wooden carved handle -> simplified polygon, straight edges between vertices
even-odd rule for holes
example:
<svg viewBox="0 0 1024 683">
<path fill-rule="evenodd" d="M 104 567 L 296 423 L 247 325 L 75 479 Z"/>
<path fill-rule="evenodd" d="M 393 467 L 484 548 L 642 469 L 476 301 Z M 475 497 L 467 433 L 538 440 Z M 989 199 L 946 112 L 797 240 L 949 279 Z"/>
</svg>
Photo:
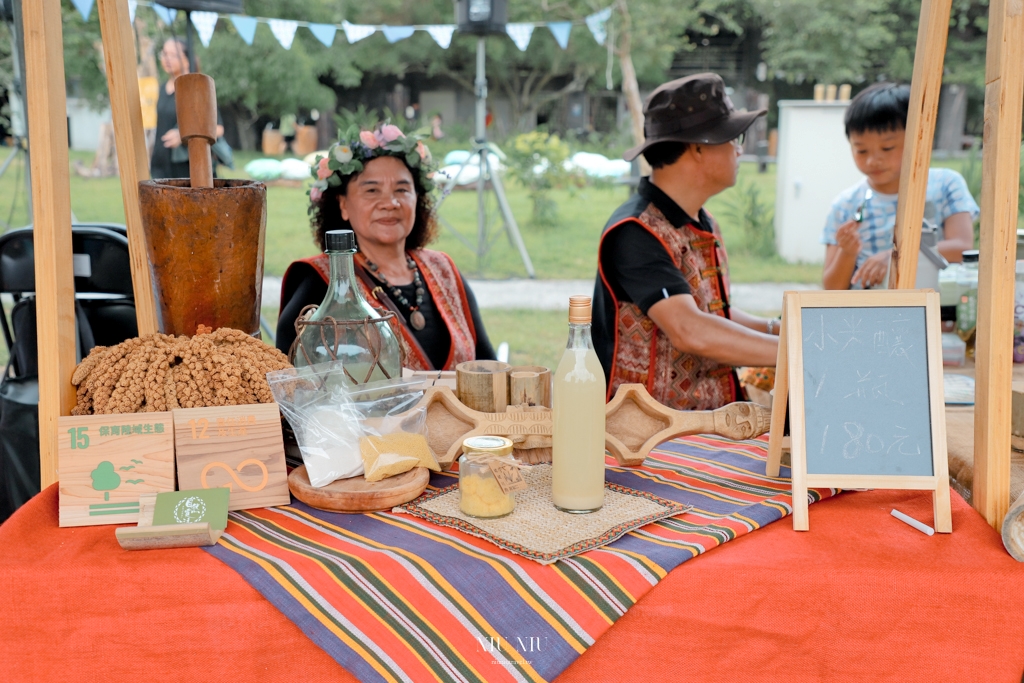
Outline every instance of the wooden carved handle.
<svg viewBox="0 0 1024 683">
<path fill-rule="evenodd" d="M 217 113 L 215 84 L 212 78 L 204 74 L 179 75 L 174 82 L 178 127 L 182 143 L 188 145 L 189 155 L 191 187 L 196 188 L 213 188 L 213 171 L 211 145 L 216 141 Z"/>
</svg>

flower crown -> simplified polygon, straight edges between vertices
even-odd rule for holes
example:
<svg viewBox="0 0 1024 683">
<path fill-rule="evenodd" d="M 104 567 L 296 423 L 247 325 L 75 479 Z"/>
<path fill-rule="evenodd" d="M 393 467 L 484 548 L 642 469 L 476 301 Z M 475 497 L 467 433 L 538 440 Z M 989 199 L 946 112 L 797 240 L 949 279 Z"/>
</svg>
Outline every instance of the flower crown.
<svg viewBox="0 0 1024 683">
<path fill-rule="evenodd" d="M 342 178 L 362 171 L 367 161 L 382 156 L 401 157 L 413 172 L 419 172 L 421 185 L 429 192 L 434 186 L 431 176 L 431 154 L 422 140 L 424 136 L 416 134 L 407 136 L 395 125 L 383 124 L 374 131 L 360 130 L 357 125 L 350 127 L 344 135 L 339 134 L 339 141 L 331 146 L 326 157 L 318 155 L 310 173 L 316 179 L 308 193 L 311 202 L 318 202 L 329 187 L 338 187 L 342 182 Z"/>
</svg>

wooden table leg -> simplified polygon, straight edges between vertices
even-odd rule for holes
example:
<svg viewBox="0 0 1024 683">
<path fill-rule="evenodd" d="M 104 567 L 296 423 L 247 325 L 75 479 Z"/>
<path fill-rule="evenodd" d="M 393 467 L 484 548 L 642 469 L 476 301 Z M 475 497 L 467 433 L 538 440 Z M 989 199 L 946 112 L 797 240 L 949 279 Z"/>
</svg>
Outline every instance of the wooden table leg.
<svg viewBox="0 0 1024 683">
<path fill-rule="evenodd" d="M 989 24 L 987 48 L 981 218 L 981 231 L 976 348 L 976 389 L 973 505 L 995 529 L 1000 529 L 1009 506 L 1013 311 L 1022 105 L 1024 98 L 1024 18 L 1019 0 L 992 0 L 989 7 Z"/>
<path fill-rule="evenodd" d="M 24 37 L 26 61 L 26 93 L 28 121 L 31 134 L 31 160 L 39 378 L 40 485 L 45 488 L 57 480 L 57 422 L 59 416 L 69 414 L 76 401 L 75 390 L 70 380 L 76 364 L 76 345 L 68 148 L 61 6 L 59 0 L 35 0 L 23 3 Z"/>
</svg>

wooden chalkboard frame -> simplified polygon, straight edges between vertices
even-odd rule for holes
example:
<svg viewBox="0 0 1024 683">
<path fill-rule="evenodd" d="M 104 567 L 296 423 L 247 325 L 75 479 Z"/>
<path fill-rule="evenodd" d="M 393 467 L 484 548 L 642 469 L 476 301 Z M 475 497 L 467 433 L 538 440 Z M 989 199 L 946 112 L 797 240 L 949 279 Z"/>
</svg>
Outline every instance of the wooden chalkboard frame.
<svg viewBox="0 0 1024 683">
<path fill-rule="evenodd" d="M 779 475 L 783 446 L 783 433 L 787 404 L 790 409 L 791 462 L 794 530 L 805 531 L 809 529 L 807 491 L 814 487 L 831 487 L 847 489 L 875 488 L 890 489 L 931 490 L 933 494 L 935 530 L 942 533 L 952 532 L 948 472 L 943 385 L 939 294 L 930 290 L 876 290 L 872 291 L 839 291 L 785 292 L 783 318 L 780 336 L 766 474 L 775 477 Z M 807 473 L 806 430 L 804 398 L 802 308 L 878 308 L 882 307 L 923 307 L 925 311 L 933 467 L 931 476 L 822 474 Z"/>
</svg>

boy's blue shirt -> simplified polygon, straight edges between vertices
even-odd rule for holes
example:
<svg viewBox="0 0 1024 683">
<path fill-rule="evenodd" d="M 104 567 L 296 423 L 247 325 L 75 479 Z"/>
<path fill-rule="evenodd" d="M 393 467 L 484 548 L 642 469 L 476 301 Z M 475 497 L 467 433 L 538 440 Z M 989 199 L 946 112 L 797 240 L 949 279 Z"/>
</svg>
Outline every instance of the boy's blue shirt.
<svg viewBox="0 0 1024 683">
<path fill-rule="evenodd" d="M 965 212 L 971 215 L 972 220 L 976 219 L 981 211 L 970 193 L 963 177 L 954 170 L 942 168 L 931 168 L 929 171 L 924 218 L 939 226 L 939 240 L 943 239 L 943 223 L 953 214 Z M 855 265 L 859 268 L 868 257 L 892 247 L 898 194 L 887 195 L 875 192 L 864 206 L 864 216 L 859 230 L 862 246 Z M 845 190 L 834 200 L 827 219 L 821 241 L 827 245 L 836 244 L 836 232 L 843 223 L 853 219 L 868 190 L 867 178 Z"/>
</svg>

